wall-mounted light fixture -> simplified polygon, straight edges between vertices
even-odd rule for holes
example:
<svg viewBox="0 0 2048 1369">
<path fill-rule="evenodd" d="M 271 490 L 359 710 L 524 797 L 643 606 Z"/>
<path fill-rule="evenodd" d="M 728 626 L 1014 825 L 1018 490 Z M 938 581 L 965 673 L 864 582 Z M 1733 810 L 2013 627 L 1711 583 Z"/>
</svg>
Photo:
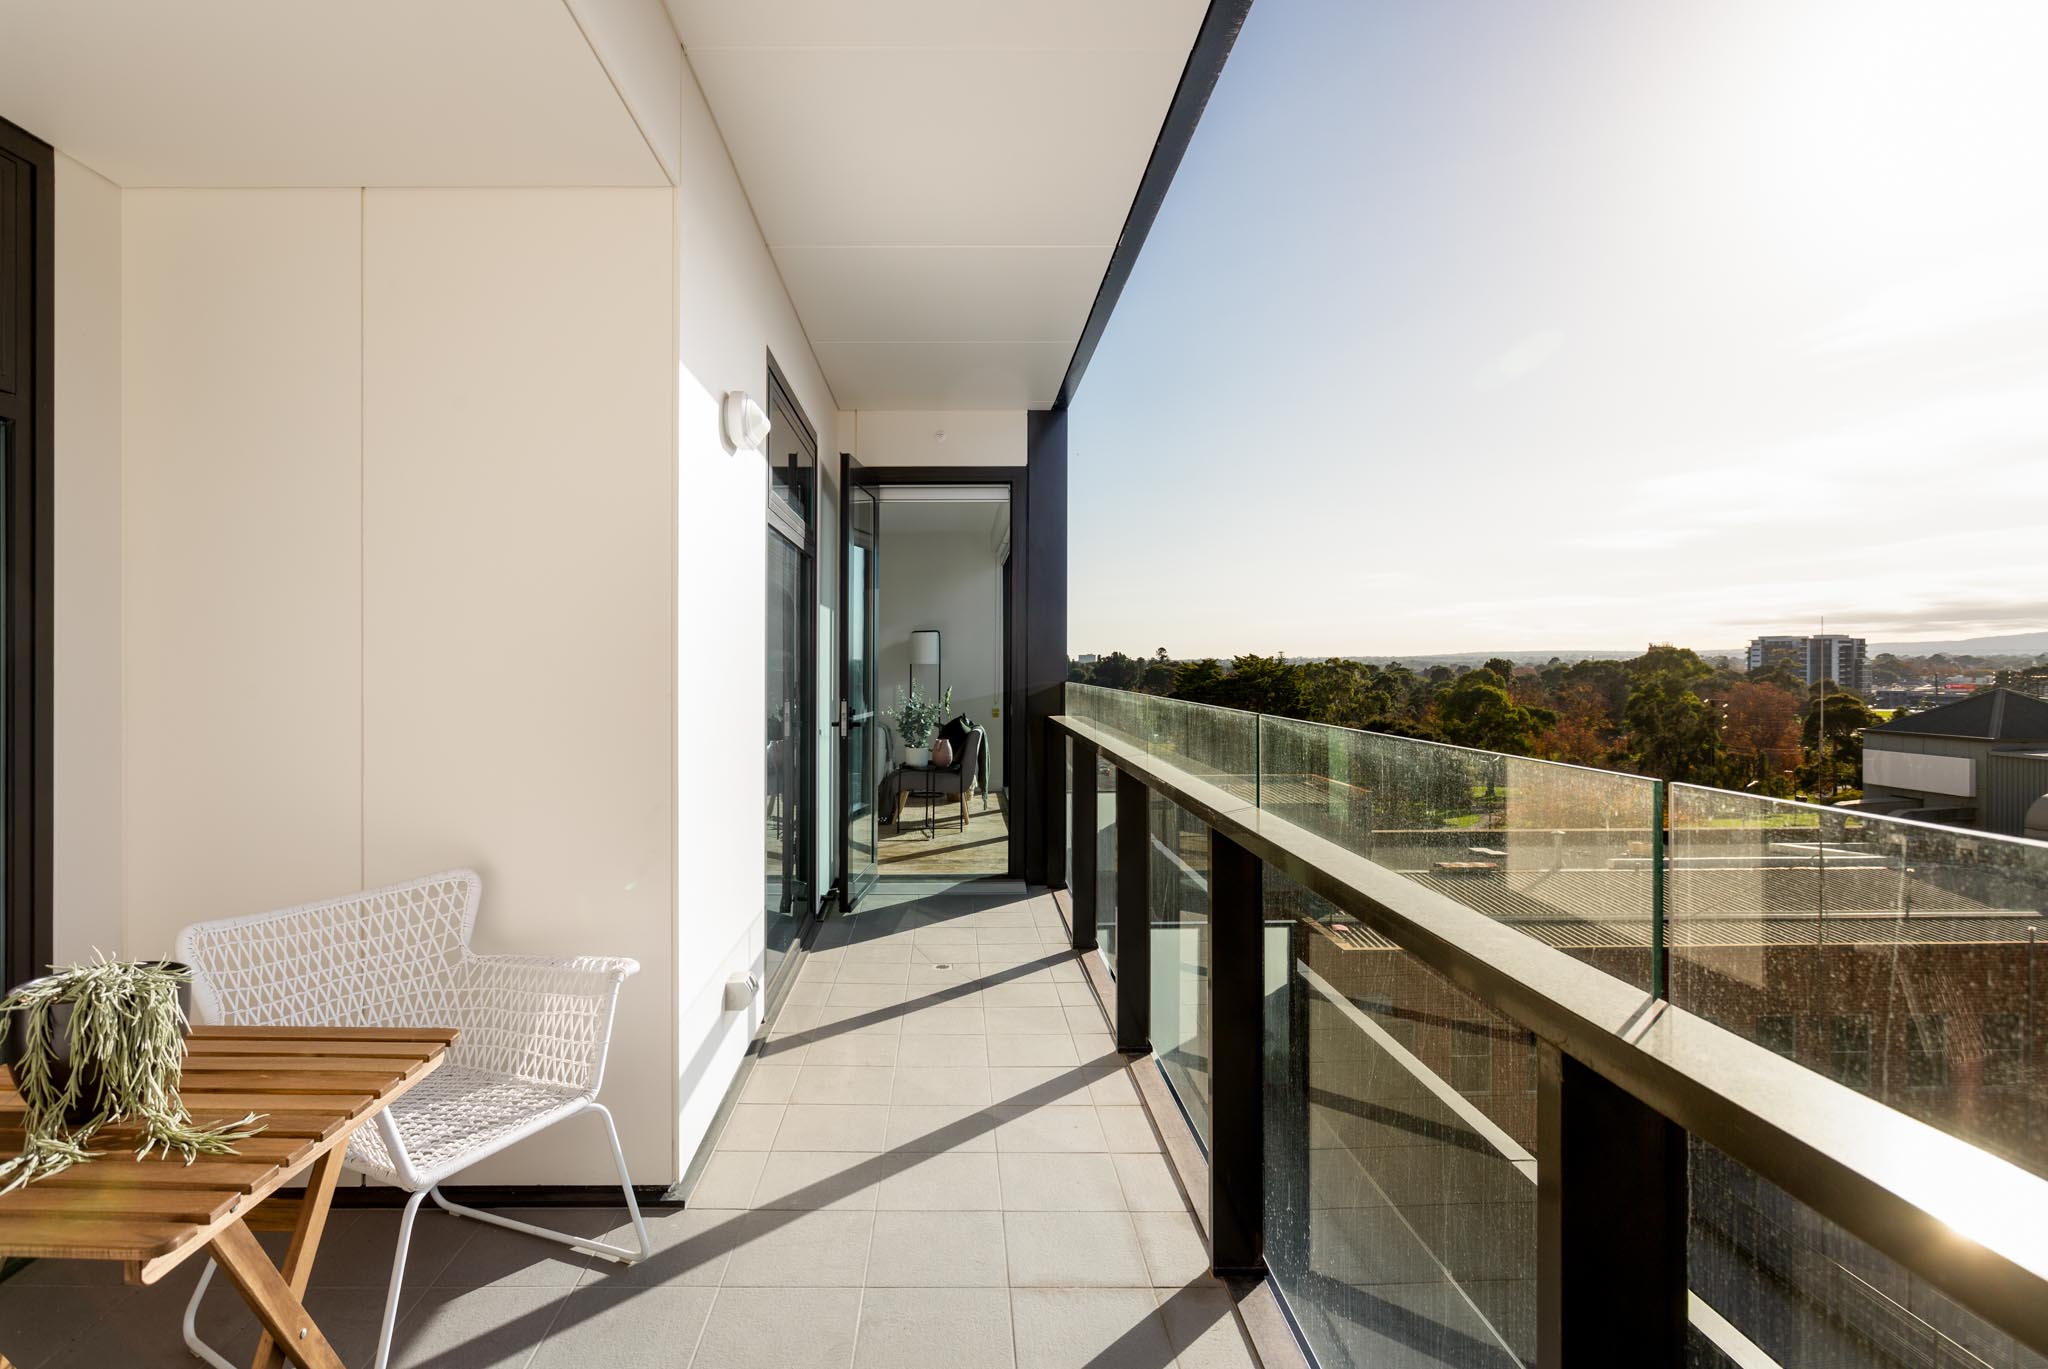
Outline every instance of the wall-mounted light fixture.
<svg viewBox="0 0 2048 1369">
<path fill-rule="evenodd" d="M 726 393 L 721 406 L 721 417 L 723 432 L 727 442 L 735 451 L 760 450 L 771 432 L 771 420 L 759 403 L 743 391 L 734 390 Z"/>
</svg>

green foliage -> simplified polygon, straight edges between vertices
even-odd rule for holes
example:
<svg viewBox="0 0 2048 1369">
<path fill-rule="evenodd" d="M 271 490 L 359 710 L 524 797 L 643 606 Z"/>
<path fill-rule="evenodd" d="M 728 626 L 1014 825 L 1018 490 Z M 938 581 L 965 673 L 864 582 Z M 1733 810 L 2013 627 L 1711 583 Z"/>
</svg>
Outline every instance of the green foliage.
<svg viewBox="0 0 2048 1369">
<path fill-rule="evenodd" d="M 25 1107 L 23 1152 L 0 1166 L 0 1195 L 100 1155 L 86 1147 L 105 1125 L 124 1120 L 141 1123 L 140 1159 L 158 1150 L 181 1155 L 188 1164 L 200 1154 L 233 1154 L 233 1144 L 262 1130 L 253 1112 L 235 1123 L 212 1127 L 196 1127 L 178 1097 L 185 1038 L 176 990 L 190 979 L 190 970 L 158 964 L 119 962 L 98 958 L 22 985 L 0 1002 L 0 1040 L 18 1011 L 23 1019 L 23 1040 L 16 1081 Z M 54 1010 L 61 1004 L 71 1005 L 67 1034 L 72 1070 L 61 1087 L 54 1079 Z M 80 1103 L 90 1103 L 91 1118 L 74 1132 L 66 1117 Z M 89 1079 L 98 1090 L 90 1100 L 80 1096 Z"/>
<path fill-rule="evenodd" d="M 1506 687 L 1506 680 L 1488 667 L 1466 673 L 1437 696 L 1437 712 L 1445 738 L 1457 745 L 1516 754 L 1528 754 L 1537 733 L 1557 720 L 1554 711 L 1529 709 L 1514 702 Z"/>
<path fill-rule="evenodd" d="M 1550 661 L 1531 670 L 1498 656 L 1473 669 L 1437 664 L 1420 671 L 1395 661 L 1383 665 L 1341 658 L 1293 662 L 1278 654 L 1173 661 L 1161 649 L 1144 658 L 1114 653 L 1089 666 L 1074 666 L 1069 678 L 1198 702 L 1482 749 L 1634 771 L 1703 784 L 1724 784 L 1770 794 L 1791 793 L 1796 779 L 1812 785 L 1815 733 L 1799 748 L 1798 725 L 1804 690 L 1781 683 L 1782 672 L 1760 672 L 1754 679 L 1726 660 L 1706 661 L 1691 649 L 1655 644 L 1633 660 Z M 1828 748 L 1833 788 L 1855 781 L 1860 759 L 1859 733 L 1873 715 L 1852 713 L 1853 695 L 1829 694 Z"/>
<path fill-rule="evenodd" d="M 949 686 L 938 701 L 931 701 L 913 681 L 907 692 L 899 690 L 899 707 L 884 712 L 895 724 L 902 743 L 905 747 L 918 748 L 929 746 L 933 736 L 952 708 L 953 689 Z"/>
</svg>

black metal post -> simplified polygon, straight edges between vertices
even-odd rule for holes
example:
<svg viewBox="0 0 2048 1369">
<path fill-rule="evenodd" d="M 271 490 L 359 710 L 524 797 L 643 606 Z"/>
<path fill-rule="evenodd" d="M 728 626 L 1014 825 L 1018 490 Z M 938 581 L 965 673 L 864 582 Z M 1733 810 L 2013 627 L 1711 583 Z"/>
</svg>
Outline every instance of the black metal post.
<svg viewBox="0 0 2048 1369">
<path fill-rule="evenodd" d="M 1099 802 L 1097 774 L 1099 750 L 1093 743 L 1070 739 L 1072 784 L 1070 797 L 1071 847 L 1071 868 L 1067 871 L 1069 903 L 1072 910 L 1071 945 L 1077 951 L 1091 950 L 1098 946 L 1098 858 Z"/>
<path fill-rule="evenodd" d="M 1144 1053 L 1150 1049 L 1150 879 L 1149 793 L 1142 782 L 1118 768 L 1115 794 L 1116 890 L 1116 1047 L 1121 1052 Z"/>
<path fill-rule="evenodd" d="M 1251 1274 L 1263 1271 L 1264 1141 L 1264 926 L 1260 860 L 1241 846 L 1211 830 L 1209 834 L 1211 1031 L 1210 1048 L 1212 1098 L 1209 1154 L 1211 1263 L 1216 1274 Z"/>
<path fill-rule="evenodd" d="M 1687 1279 L 1686 1135 L 1682 1128 L 1546 1042 L 1539 1047 L 1538 1188 L 1538 1365 L 1545 1369 L 1594 1364 L 1684 1364 L 1688 1312 Z"/>
</svg>

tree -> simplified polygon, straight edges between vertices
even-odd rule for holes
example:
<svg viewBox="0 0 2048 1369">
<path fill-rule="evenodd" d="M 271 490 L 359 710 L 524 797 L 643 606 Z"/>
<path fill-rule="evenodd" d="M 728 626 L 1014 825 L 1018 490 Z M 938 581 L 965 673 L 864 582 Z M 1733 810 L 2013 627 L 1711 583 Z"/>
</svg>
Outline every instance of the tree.
<svg viewBox="0 0 2048 1369">
<path fill-rule="evenodd" d="M 1437 714 L 1445 737 L 1455 744 L 1479 749 L 1527 755 L 1538 732 L 1556 722 L 1556 714 L 1546 709 L 1531 709 L 1513 702 L 1503 680 L 1490 669 L 1482 668 L 1463 675 L 1437 696 Z"/>
<path fill-rule="evenodd" d="M 1094 666 L 1090 678 L 1091 683 L 1105 688 L 1127 690 L 1135 686 L 1140 676 L 1139 663 L 1120 651 L 1100 657 Z"/>
<path fill-rule="evenodd" d="M 1535 752 L 1544 758 L 1586 766 L 1607 765 L 1611 754 L 1613 720 L 1599 691 L 1591 684 L 1583 682 L 1569 686 L 1557 696 L 1556 720 L 1536 738 Z"/>
<path fill-rule="evenodd" d="M 1145 664 L 1137 687 L 1145 693 L 1162 695 L 1168 694 L 1173 690 L 1177 674 L 1175 666 L 1169 661 L 1162 658 L 1154 658 Z"/>
<path fill-rule="evenodd" d="M 1627 756 L 1637 771 L 1680 782 L 1713 783 L 1722 771 L 1722 745 L 1716 709 L 1692 690 L 1680 672 L 1652 674 L 1640 680 L 1631 692 L 1623 715 L 1628 731 Z"/>
<path fill-rule="evenodd" d="M 1760 783 L 1795 770 L 1802 758 L 1799 730 L 1800 702 L 1795 694 L 1774 684 L 1759 679 L 1732 684 L 1720 698 L 1724 716 L 1723 743 L 1732 763 L 1740 767 L 1730 778 Z"/>
<path fill-rule="evenodd" d="M 1860 697 L 1830 685 L 1816 688 L 1805 709 L 1801 736 L 1807 755 L 1807 777 L 1816 796 L 1826 797 L 1843 787 L 1861 787 L 1862 732 L 1882 721 Z"/>
<path fill-rule="evenodd" d="M 1176 668 L 1171 695 L 1176 698 L 1205 703 L 1218 703 L 1220 691 L 1225 678 L 1219 661 L 1212 657 L 1183 663 Z"/>
<path fill-rule="evenodd" d="M 1504 684 L 1510 683 L 1515 679 L 1516 671 L 1513 662 L 1505 658 L 1495 657 L 1487 660 L 1482 668 L 1490 671 L 1500 677 Z"/>
<path fill-rule="evenodd" d="M 1300 670 L 1278 653 L 1269 657 L 1247 654 L 1234 657 L 1229 674 L 1221 686 L 1220 697 L 1213 701 L 1228 707 L 1292 718 L 1307 717 Z"/>
</svg>

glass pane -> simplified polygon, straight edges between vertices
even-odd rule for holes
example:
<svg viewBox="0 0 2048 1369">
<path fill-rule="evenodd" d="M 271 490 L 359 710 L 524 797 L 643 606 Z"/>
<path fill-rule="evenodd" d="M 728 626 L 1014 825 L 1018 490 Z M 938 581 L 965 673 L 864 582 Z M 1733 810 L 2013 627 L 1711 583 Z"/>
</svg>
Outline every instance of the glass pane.
<svg viewBox="0 0 2048 1369">
<path fill-rule="evenodd" d="M 1069 714 L 1089 721 L 1188 772 L 1218 785 L 1249 804 L 1255 797 L 1258 756 L 1257 714 L 1093 686 L 1068 684 L 1065 705 Z"/>
<path fill-rule="evenodd" d="M 1273 717 L 1259 718 L 1259 807 L 1648 990 L 1653 871 L 1650 858 L 1655 782 L 1644 778 Z"/>
<path fill-rule="evenodd" d="M 1116 818 L 1117 814 L 1116 773 L 1112 765 L 1098 756 L 1093 783 L 1097 785 L 1097 830 L 1094 836 L 1097 854 L 1096 898 L 1098 943 L 1105 961 L 1113 972 L 1116 964 L 1117 938 L 1116 900 L 1117 885 Z"/>
<path fill-rule="evenodd" d="M 1670 996 L 1672 1001 L 1875 1098 L 2046 1175 L 2048 1141 L 2039 1122 L 2048 1099 L 2040 1065 L 2041 890 L 2048 887 L 2048 847 L 1981 833 L 1689 786 L 1673 786 L 1670 802 Z"/>
<path fill-rule="evenodd" d="M 1392 944 L 1347 922 L 1331 905 L 1268 868 L 1262 872 L 1267 935 L 1266 1127 L 1267 1265 L 1318 1361 L 1325 1366 L 1448 1365 L 1515 1368 L 1534 1362 L 1536 1321 L 1536 1078 L 1534 1039 Z"/>
<path fill-rule="evenodd" d="M 801 876 L 805 807 L 801 783 L 802 693 L 805 664 L 803 553 L 774 531 L 768 531 L 767 626 L 765 913 L 765 981 L 771 983 L 794 938 L 808 902 Z"/>
<path fill-rule="evenodd" d="M 878 878 L 880 783 L 884 768 L 884 738 L 875 716 L 878 687 L 877 627 L 878 585 L 876 574 L 878 503 L 874 489 L 855 486 L 847 491 L 848 508 L 844 587 L 848 734 L 846 739 L 845 818 L 847 825 L 849 898 L 856 901 Z"/>
<path fill-rule="evenodd" d="M 772 392 L 770 405 L 771 429 L 765 449 L 770 470 L 770 499 L 801 527 L 808 526 L 811 517 L 815 477 L 815 448 L 793 413 L 782 404 L 779 393 Z"/>
<path fill-rule="evenodd" d="M 1209 844 L 1207 827 L 1164 798 L 1152 794 L 1149 803 L 1151 938 L 1150 1039 L 1156 1057 L 1198 1136 L 1206 1143 L 1210 1133 L 1210 1008 Z"/>
<path fill-rule="evenodd" d="M 1064 859 L 1062 866 L 1071 889 L 1074 867 L 1073 860 L 1074 844 L 1072 796 L 1075 792 L 1074 785 L 1073 747 L 1071 739 L 1063 736 L 1061 740 L 1062 777 L 1062 822 Z"/>
<path fill-rule="evenodd" d="M 1920 1279 L 1715 1148 L 1695 1140 L 1690 1145 L 1689 1283 L 1693 1299 L 1688 1362 L 1706 1369 L 1755 1364 L 1758 1350 L 1780 1365 L 1830 1369 L 1870 1366 L 1925 1366 L 1929 1369 L 2044 1369 L 2048 1360 L 2025 1349 Z"/>
</svg>

